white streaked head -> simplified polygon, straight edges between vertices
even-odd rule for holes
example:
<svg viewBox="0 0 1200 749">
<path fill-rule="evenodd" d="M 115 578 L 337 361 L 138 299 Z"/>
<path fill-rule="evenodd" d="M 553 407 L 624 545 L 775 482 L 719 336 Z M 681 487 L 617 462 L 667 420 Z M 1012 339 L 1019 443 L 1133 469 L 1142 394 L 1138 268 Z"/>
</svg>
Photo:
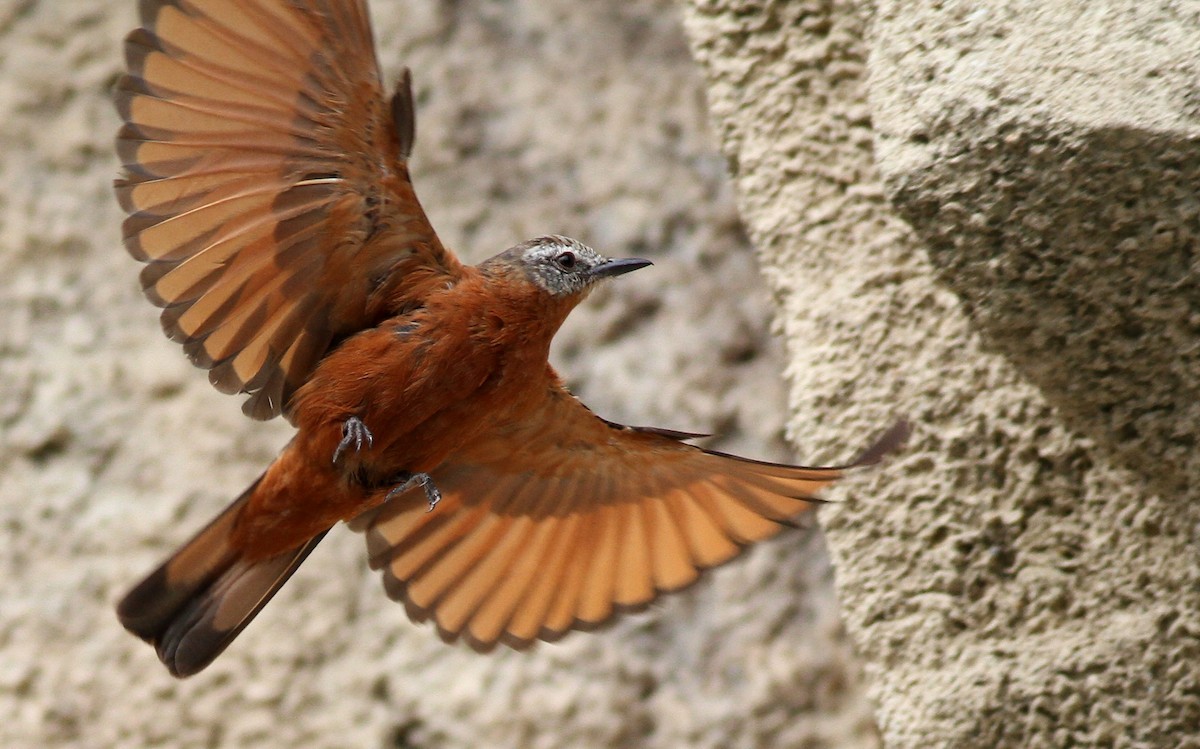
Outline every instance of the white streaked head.
<svg viewBox="0 0 1200 749">
<path fill-rule="evenodd" d="M 517 266 L 524 271 L 529 280 L 553 296 L 561 297 L 582 293 L 599 280 L 629 272 L 650 265 L 650 261 L 638 258 L 619 259 L 613 260 L 603 256 L 591 248 L 574 239 L 556 235 L 551 235 L 530 240 L 514 247 L 486 262 L 484 266 L 495 261 Z"/>
</svg>

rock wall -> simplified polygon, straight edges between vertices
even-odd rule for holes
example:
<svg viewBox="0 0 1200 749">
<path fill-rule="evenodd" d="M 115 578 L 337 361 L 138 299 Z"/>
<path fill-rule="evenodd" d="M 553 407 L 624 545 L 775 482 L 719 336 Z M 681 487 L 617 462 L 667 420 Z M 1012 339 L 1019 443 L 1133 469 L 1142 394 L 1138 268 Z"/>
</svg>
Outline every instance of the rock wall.
<svg viewBox="0 0 1200 749">
<path fill-rule="evenodd" d="M 120 249 L 120 216 L 109 186 L 118 169 L 111 142 L 118 123 L 107 93 L 121 70 L 120 40 L 135 23 L 135 1 L 15 0 L 0 7 L 0 395 L 0 747 L 478 747 L 622 746 L 873 747 L 878 742 L 834 604 L 828 559 L 816 533 L 788 533 L 688 591 L 603 633 L 572 635 L 557 645 L 484 657 L 441 643 L 429 628 L 412 626 L 366 569 L 361 540 L 345 530 L 332 533 L 278 598 L 211 669 L 185 683 L 172 680 L 147 648 L 119 629 L 111 607 L 124 590 L 252 480 L 289 436 L 285 423 L 252 423 L 240 415 L 238 400 L 217 394 L 159 330 L 155 312 L 136 288 L 139 267 Z M 680 27 L 679 8 L 661 0 L 623 2 L 398 0 L 372 3 L 381 58 L 390 79 L 404 63 L 414 68 L 419 132 L 413 171 L 422 200 L 448 243 L 474 262 L 530 236 L 554 231 L 575 235 L 608 253 L 647 255 L 657 264 L 596 294 L 563 331 L 553 358 L 587 402 L 610 419 L 720 433 L 718 447 L 768 459 L 847 460 L 884 421 L 886 409 L 851 420 L 842 412 L 848 402 L 871 404 L 868 392 L 799 411 L 828 425 L 794 431 L 798 453 L 787 445 L 782 347 L 768 334 L 769 303 L 708 129 L 701 81 Z M 901 501 L 899 492 L 869 503 Z"/>
<path fill-rule="evenodd" d="M 1200 719 L 1200 506 L 1196 502 L 1197 281 L 1200 22 L 1195 5 L 1181 2 L 990 3 L 692 0 L 686 24 L 694 51 L 707 72 L 710 101 L 743 214 L 778 301 L 787 342 L 795 431 L 825 419 L 819 442 L 843 441 L 893 410 L 910 414 L 918 430 L 904 458 L 876 475 L 856 499 L 822 514 L 848 628 L 861 654 L 885 745 L 893 747 L 1195 746 Z"/>
</svg>

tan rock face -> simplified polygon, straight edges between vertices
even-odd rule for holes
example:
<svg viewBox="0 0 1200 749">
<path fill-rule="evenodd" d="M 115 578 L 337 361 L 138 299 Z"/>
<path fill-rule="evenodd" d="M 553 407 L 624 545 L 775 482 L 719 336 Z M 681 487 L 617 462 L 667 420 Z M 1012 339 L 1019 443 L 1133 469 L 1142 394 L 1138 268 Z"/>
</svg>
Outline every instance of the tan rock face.
<svg viewBox="0 0 1200 749">
<path fill-rule="evenodd" d="M 241 490 L 289 437 L 285 423 L 253 424 L 165 339 L 135 283 L 139 267 L 120 249 L 120 214 L 111 193 L 117 120 L 107 93 L 121 69 L 120 39 L 134 24 L 135 1 L 0 3 L 0 441 L 0 570 L 0 747 L 253 746 L 873 746 L 873 732 L 833 606 L 827 558 L 813 534 L 788 533 L 691 590 L 603 634 L 571 636 L 559 645 L 483 657 L 441 644 L 429 628 L 411 626 L 366 569 L 360 539 L 345 531 L 332 534 L 280 596 L 210 671 L 186 683 L 173 682 L 145 647 L 119 629 L 110 606 L 127 586 Z M 858 418 L 859 429 L 796 430 L 799 455 L 785 444 L 781 351 L 768 334 L 768 301 L 708 132 L 701 84 L 671 3 L 373 2 L 380 54 L 390 78 L 405 63 L 414 69 L 419 111 L 415 177 L 421 198 L 446 241 L 474 262 L 532 235 L 556 231 L 577 236 L 607 253 L 651 256 L 658 264 L 595 295 L 563 331 L 553 359 L 590 406 L 613 420 L 723 433 L 720 448 L 766 458 L 830 461 L 849 458 L 883 422 L 882 411 Z M 841 423 L 837 401 L 801 413 Z"/>
<path fill-rule="evenodd" d="M 1196 84 L 1200 71 L 1196 32 L 1170 17 L 1167 4 L 1104 2 L 1093 8 L 1047 8 L 1028 18 L 1018 2 L 984 10 L 922 14 L 921 37 L 945 42 L 937 53 L 916 53 L 908 27 L 916 10 L 903 3 L 881 4 L 875 27 L 872 98 L 882 173 L 899 211 L 924 238 L 938 276 L 967 303 L 973 322 L 1079 429 L 1100 442 L 1103 449 L 1166 493 L 1188 492 L 1200 470 L 1194 425 L 1200 422 L 1200 359 L 1193 343 L 1200 328 L 1200 290 L 1193 257 L 1200 237 L 1200 204 L 1198 200 L 1200 113 Z"/>
<path fill-rule="evenodd" d="M 886 745 L 895 747 L 1182 746 L 1194 740 L 1200 721 L 1196 666 L 1200 651 L 1200 508 L 1197 504 L 1195 335 L 1196 131 L 1197 28 L 1180 3 L 793 3 L 765 5 L 717 0 L 692 3 L 686 28 L 704 68 L 727 159 L 735 165 L 740 204 L 784 313 L 796 424 L 839 413 L 840 433 L 889 408 L 910 413 L 919 428 L 907 456 L 856 494 L 864 498 L 823 515 L 848 626 L 862 654 Z"/>
</svg>

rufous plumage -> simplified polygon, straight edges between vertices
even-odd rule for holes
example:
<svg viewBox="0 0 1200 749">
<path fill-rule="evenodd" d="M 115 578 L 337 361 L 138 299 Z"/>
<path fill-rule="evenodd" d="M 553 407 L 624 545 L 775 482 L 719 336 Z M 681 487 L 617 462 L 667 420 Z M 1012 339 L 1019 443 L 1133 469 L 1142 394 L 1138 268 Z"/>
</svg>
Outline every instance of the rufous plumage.
<svg viewBox="0 0 1200 749">
<path fill-rule="evenodd" d="M 701 571 L 732 559 L 748 544 L 771 536 L 812 506 L 819 490 L 842 476 L 846 467 L 806 468 L 750 461 L 686 444 L 695 435 L 618 425 L 596 416 L 570 394 L 548 362 L 551 339 L 572 309 L 601 281 L 650 264 L 640 259 L 611 260 L 575 240 L 551 235 L 520 244 L 476 266 L 464 265 L 441 244 L 416 198 L 406 164 L 414 137 L 414 110 L 407 71 L 389 96 L 383 89 L 364 0 L 142 0 L 142 26 L 126 38 L 128 73 L 118 85 L 117 104 L 125 122 L 117 140 L 125 174 L 117 183 L 127 249 L 145 265 L 141 278 L 147 296 L 161 308 L 164 329 L 222 392 L 249 394 L 243 410 L 258 420 L 283 414 L 296 428 L 295 436 L 263 474 L 234 503 L 127 595 L 117 607 L 122 624 L 154 646 L 172 674 L 183 677 L 203 669 L 237 636 L 332 526 L 344 520 L 367 535 L 370 565 L 383 571 L 387 591 L 417 619 L 433 618 L 441 635 L 486 651 L 500 641 L 517 648 L 601 623 L 694 581 Z M 900 423 L 851 465 L 873 463 L 904 440 L 907 427 Z"/>
</svg>

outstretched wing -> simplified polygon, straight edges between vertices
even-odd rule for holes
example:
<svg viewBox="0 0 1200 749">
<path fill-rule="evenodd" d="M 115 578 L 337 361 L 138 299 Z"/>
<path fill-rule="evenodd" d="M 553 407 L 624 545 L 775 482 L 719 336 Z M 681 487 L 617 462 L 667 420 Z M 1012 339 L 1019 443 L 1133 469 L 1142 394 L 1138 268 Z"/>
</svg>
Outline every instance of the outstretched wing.
<svg viewBox="0 0 1200 749">
<path fill-rule="evenodd" d="M 809 468 L 759 462 L 708 451 L 678 441 L 678 433 L 625 427 L 600 420 L 564 391 L 529 421 L 551 428 L 537 433 L 507 435 L 506 446 L 485 447 L 432 473 L 443 500 L 430 512 L 422 492 L 409 491 L 354 521 L 351 526 L 366 532 L 371 567 L 383 570 L 388 595 L 404 602 L 414 620 L 434 619 L 444 639 L 463 637 L 474 649 L 486 651 L 500 641 L 520 649 L 536 639 L 554 640 L 572 629 L 595 628 L 624 610 L 641 608 L 661 594 L 692 584 L 703 570 L 729 561 L 748 544 L 770 537 L 811 507 L 819 490 L 842 476 L 846 468 L 875 462 L 906 439 L 907 425 L 899 423 L 849 467 Z"/>
<path fill-rule="evenodd" d="M 366 7 L 362 0 L 142 0 L 142 26 L 125 40 L 129 73 L 118 83 L 117 104 L 125 123 L 116 143 L 125 171 L 115 190 L 129 216 L 124 225 L 125 246 L 146 265 L 141 277 L 147 297 L 163 308 L 163 327 L 221 391 L 250 393 L 243 410 L 255 418 L 275 417 L 333 343 L 418 300 L 426 287 L 462 275 L 462 266 L 440 243 L 413 193 L 405 162 L 413 137 L 412 101 L 406 73 L 390 103 L 383 94 Z"/>
</svg>

